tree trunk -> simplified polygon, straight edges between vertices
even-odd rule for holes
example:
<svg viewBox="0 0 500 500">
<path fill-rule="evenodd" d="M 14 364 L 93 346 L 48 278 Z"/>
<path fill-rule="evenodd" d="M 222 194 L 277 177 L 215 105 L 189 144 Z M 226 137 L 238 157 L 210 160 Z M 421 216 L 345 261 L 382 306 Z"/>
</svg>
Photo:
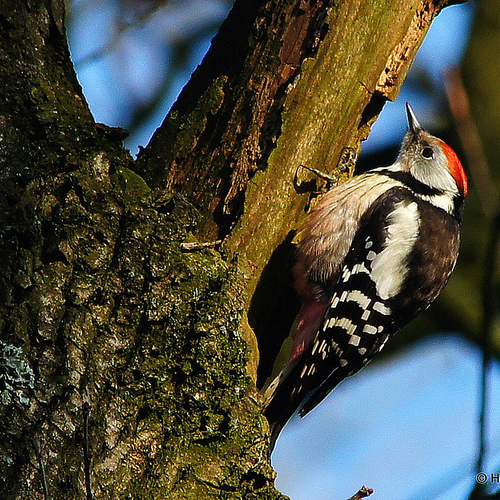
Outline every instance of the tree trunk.
<svg viewBox="0 0 500 500">
<path fill-rule="evenodd" d="M 2 256 L 0 318 L 0 497 L 5 499 L 90 498 L 282 498 L 273 486 L 273 472 L 267 460 L 267 422 L 261 414 L 261 399 L 255 384 L 258 360 L 257 335 L 264 351 L 261 378 L 268 372 L 279 343 L 293 319 L 293 311 L 280 309 L 290 289 L 289 269 L 293 232 L 304 214 L 310 177 L 293 180 L 300 163 L 335 173 L 343 147 L 358 148 L 386 99 L 394 99 L 431 21 L 446 2 L 422 0 L 395 0 L 388 9 L 385 2 L 307 0 L 274 2 L 237 0 L 211 49 L 149 145 L 135 163 L 121 146 L 121 131 L 94 124 L 72 68 L 65 39 L 62 0 L 3 0 L 0 5 L 2 79 L 0 109 L 1 144 L 0 224 Z M 223 240 L 222 245 L 185 253 L 181 243 L 195 241 Z"/>
</svg>

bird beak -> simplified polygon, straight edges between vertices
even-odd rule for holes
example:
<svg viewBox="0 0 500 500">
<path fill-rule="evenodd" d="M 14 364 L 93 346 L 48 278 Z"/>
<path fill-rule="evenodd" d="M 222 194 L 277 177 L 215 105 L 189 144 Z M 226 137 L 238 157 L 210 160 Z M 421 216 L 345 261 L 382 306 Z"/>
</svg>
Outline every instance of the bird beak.
<svg viewBox="0 0 500 500">
<path fill-rule="evenodd" d="M 407 117 L 408 115 L 409 130 L 414 134 L 418 133 L 418 132 L 423 130 L 423 129 L 419 123 L 413 110 L 408 102 L 406 103 Z"/>
</svg>

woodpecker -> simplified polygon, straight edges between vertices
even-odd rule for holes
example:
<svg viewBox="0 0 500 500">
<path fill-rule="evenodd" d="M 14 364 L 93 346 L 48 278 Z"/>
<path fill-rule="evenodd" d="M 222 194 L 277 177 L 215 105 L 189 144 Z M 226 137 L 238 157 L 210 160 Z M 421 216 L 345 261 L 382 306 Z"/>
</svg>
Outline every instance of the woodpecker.
<svg viewBox="0 0 500 500">
<path fill-rule="evenodd" d="M 265 390 L 265 413 L 270 423 L 271 440 L 270 453 L 282 428 L 298 409 L 301 417 L 313 409 L 344 379 L 358 372 L 381 350 L 392 336 L 429 306 L 446 285 L 455 266 L 459 249 L 459 231 L 468 184 L 465 172 L 455 152 L 444 142 L 425 131 L 420 125 L 411 107 L 406 104 L 409 126 L 396 161 L 391 166 L 372 169 L 328 191 L 308 216 L 298 235 L 297 260 L 294 267 L 295 287 L 303 303 L 292 329 L 292 345 L 286 366 Z"/>
</svg>

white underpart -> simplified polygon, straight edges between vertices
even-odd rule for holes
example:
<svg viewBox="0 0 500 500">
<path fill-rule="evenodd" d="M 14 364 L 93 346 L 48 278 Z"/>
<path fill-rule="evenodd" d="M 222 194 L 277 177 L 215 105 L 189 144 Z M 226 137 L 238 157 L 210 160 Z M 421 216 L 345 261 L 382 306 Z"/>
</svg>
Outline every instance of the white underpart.
<svg viewBox="0 0 500 500">
<path fill-rule="evenodd" d="M 399 292 L 407 274 L 407 258 L 413 247 L 419 234 L 420 220 L 417 203 L 413 202 L 407 205 L 402 201 L 389 216 L 387 229 L 388 233 L 384 249 L 373 259 L 371 271 L 370 275 L 375 284 L 378 295 L 385 300 L 393 297 Z"/>
</svg>

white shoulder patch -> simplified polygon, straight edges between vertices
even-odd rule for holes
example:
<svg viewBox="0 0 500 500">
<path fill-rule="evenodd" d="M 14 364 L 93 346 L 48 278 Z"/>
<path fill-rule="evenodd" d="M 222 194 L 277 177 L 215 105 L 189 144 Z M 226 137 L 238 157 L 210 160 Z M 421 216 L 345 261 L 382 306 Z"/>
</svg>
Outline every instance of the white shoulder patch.
<svg viewBox="0 0 500 500">
<path fill-rule="evenodd" d="M 395 296 L 400 290 L 407 273 L 407 258 L 413 247 L 418 237 L 421 222 L 417 203 L 413 202 L 409 204 L 405 204 L 405 202 L 400 202 L 389 216 L 387 229 L 388 233 L 384 248 L 373 260 L 370 275 L 376 286 L 378 295 L 384 300 Z"/>
</svg>

